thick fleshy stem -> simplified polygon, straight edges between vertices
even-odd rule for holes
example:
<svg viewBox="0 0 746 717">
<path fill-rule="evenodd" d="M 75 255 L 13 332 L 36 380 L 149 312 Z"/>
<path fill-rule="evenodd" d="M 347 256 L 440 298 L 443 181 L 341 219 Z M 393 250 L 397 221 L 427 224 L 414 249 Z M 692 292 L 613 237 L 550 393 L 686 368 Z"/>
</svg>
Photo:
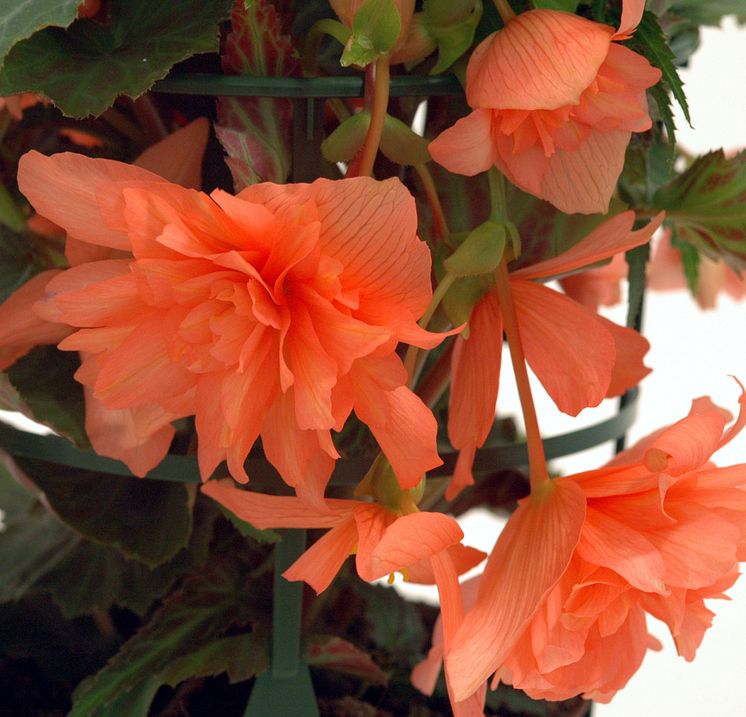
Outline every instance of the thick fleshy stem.
<svg viewBox="0 0 746 717">
<path fill-rule="evenodd" d="M 432 212 L 433 228 L 437 239 L 441 240 L 445 240 L 450 233 L 433 177 L 429 170 L 425 164 L 417 164 L 413 167 L 416 172 L 423 186 L 428 204 Z"/>
<path fill-rule="evenodd" d="M 371 116 L 369 126 L 356 171 L 356 176 L 372 176 L 373 166 L 378 152 L 386 116 L 388 105 L 390 86 L 390 73 L 389 56 L 382 55 L 376 60 L 373 70 L 374 75 L 373 82 L 373 96 L 370 110 Z"/>
<path fill-rule="evenodd" d="M 536 493 L 540 487 L 549 481 L 545 455 L 528 376 L 523 348 L 512 295 L 507 267 L 507 260 L 503 259 L 495 272 L 496 284 L 505 331 L 508 343 L 526 429 L 529 463 L 529 480 L 532 494 Z"/>
<path fill-rule="evenodd" d="M 516 17 L 516 13 L 512 9 L 508 1 L 509 0 L 494 0 L 495 6 L 501 18 L 505 24 Z"/>
</svg>

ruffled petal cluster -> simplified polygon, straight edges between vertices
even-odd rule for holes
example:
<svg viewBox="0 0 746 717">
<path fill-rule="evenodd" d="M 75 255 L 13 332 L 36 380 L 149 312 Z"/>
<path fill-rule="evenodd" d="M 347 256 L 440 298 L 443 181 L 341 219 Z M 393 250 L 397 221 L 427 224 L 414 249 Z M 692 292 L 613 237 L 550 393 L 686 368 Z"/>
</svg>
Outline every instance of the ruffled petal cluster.
<svg viewBox="0 0 746 717">
<path fill-rule="evenodd" d="M 475 50 L 467 68 L 466 89 L 468 102 L 474 111 L 437 137 L 430 145 L 431 156 L 450 171 L 471 176 L 495 166 L 515 185 L 569 213 L 606 213 L 623 164 L 631 134 L 651 128 L 645 90 L 659 81 L 661 73 L 644 58 L 614 41 L 628 38 L 642 15 L 645 2 L 626 0 L 620 31 L 569 13 L 540 9 L 522 13 L 484 40 Z"/>
<path fill-rule="evenodd" d="M 589 265 L 647 242 L 663 220 L 662 213 L 641 230 L 631 231 L 635 215 L 630 210 L 604 222 L 565 253 L 510 273 L 510 285 L 526 360 L 559 409 L 574 416 L 584 408 L 597 405 L 606 397 L 618 396 L 637 384 L 650 370 L 642 364 L 649 343 L 632 329 L 618 326 L 562 294 L 535 282 Z M 445 495 L 451 500 L 464 486 L 473 483 L 471 467 L 476 449 L 483 445 L 493 424 L 499 384 L 503 327 L 501 309 L 496 290 L 490 290 L 475 306 L 470 317 L 468 338 L 457 337 L 452 362 L 452 384 L 448 426 L 449 440 L 460 452 L 454 478 Z"/>
<path fill-rule="evenodd" d="M 226 458 L 233 476 L 246 480 L 243 462 L 260 434 L 266 455 L 287 482 L 310 501 L 319 501 L 337 456 L 329 430 L 340 430 L 352 410 L 371 427 L 405 488 L 417 485 L 425 471 L 440 464 L 435 444 L 436 422 L 430 411 L 406 386 L 407 374 L 394 350 L 399 340 L 430 348 L 442 338 L 421 330 L 416 323 L 431 299 L 429 251 L 416 235 L 415 202 L 400 182 L 363 178 L 298 185 L 254 185 L 236 197 L 217 190 L 209 195 L 174 185 L 145 170 L 116 162 L 63 153 L 49 158 L 32 152 L 21 159 L 18 184 L 40 214 L 60 225 L 79 242 L 128 254 L 73 266 L 47 284 L 47 298 L 36 309 L 43 318 L 80 329 L 59 345 L 85 354 L 78 378 L 108 410 L 138 411 L 153 416 L 158 431 L 178 416 L 196 415 L 200 468 L 205 478 Z"/>
<path fill-rule="evenodd" d="M 604 468 L 554 480 L 520 504 L 497 543 L 487 563 L 474 608 L 466 616 L 445 662 L 457 700 L 475 693 L 490 674 L 525 691 L 533 698 L 560 700 L 580 694 L 604 703 L 623 687 L 638 668 L 648 648 L 655 645 L 645 629 L 647 612 L 667 624 L 680 655 L 691 661 L 713 617 L 703 600 L 722 597 L 738 576 L 737 563 L 746 557 L 746 464 L 716 469 L 709 457 L 746 425 L 746 391 L 741 393 L 739 418 L 725 431 L 730 415 L 705 398 L 694 401 L 690 415 L 618 456 Z"/>
</svg>

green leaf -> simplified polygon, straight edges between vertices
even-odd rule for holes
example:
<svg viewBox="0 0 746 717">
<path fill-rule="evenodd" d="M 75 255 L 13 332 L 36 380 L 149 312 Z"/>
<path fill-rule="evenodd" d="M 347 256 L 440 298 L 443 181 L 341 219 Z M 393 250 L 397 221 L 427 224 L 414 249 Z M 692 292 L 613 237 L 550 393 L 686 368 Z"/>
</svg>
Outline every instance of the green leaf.
<svg viewBox="0 0 746 717">
<path fill-rule="evenodd" d="M 125 715 L 129 717 L 148 717 L 152 701 L 161 685 L 160 681 L 154 676 L 148 676 L 134 686 L 128 691 L 120 694 L 110 703 L 92 713 L 90 717 L 121 717 Z"/>
<path fill-rule="evenodd" d="M 682 83 L 675 65 L 675 56 L 670 48 L 666 37 L 659 23 L 658 19 L 653 13 L 646 11 L 643 15 L 642 19 L 636 30 L 630 46 L 645 56 L 652 65 L 660 69 L 662 73 L 661 82 L 665 89 L 670 91 L 680 106 L 687 121 L 691 125 L 691 120 L 688 106 Z M 673 124 L 672 120 L 665 123 L 670 136 L 669 141 L 673 144 L 675 140 L 673 133 Z M 665 120 L 666 116 L 666 111 L 662 104 L 662 100 L 656 95 L 656 100 Z"/>
<path fill-rule="evenodd" d="M 489 221 L 479 226 L 470 233 L 453 254 L 444 261 L 444 266 L 449 273 L 457 277 L 474 276 L 493 272 L 502 259 L 506 241 L 506 231 L 504 225 Z"/>
<path fill-rule="evenodd" d="M 52 346 L 39 346 L 14 363 L 7 371 L 8 380 L 17 394 L 19 401 L 15 407 L 29 418 L 49 427 L 58 433 L 70 439 L 81 449 L 90 449 L 90 444 L 84 428 L 85 414 L 83 388 L 73 377 L 80 364 L 77 352 L 61 351 Z"/>
<path fill-rule="evenodd" d="M 217 100 L 217 113 L 216 134 L 227 155 L 226 161 L 233 176 L 235 190 L 239 191 L 249 185 L 263 181 L 286 182 L 291 169 L 292 123 L 292 101 L 283 98 L 220 97 Z M 283 33 L 282 20 L 274 6 L 267 0 L 255 0 L 245 4 L 236 3 L 231 16 L 231 30 L 226 39 L 221 61 L 223 72 L 232 75 L 263 76 L 294 76 L 300 74 L 300 61 L 289 37 Z"/>
<path fill-rule="evenodd" d="M 370 115 L 366 110 L 349 117 L 337 126 L 334 130 L 321 144 L 322 154 L 327 161 L 334 162 L 350 162 L 363 145 L 368 129 L 370 121 Z"/>
<path fill-rule="evenodd" d="M 403 165 L 410 165 L 423 164 L 431 160 L 428 148 L 429 141 L 417 134 L 407 125 L 399 119 L 387 114 L 385 118 L 380 145 L 381 152 L 391 161 Z"/>
<path fill-rule="evenodd" d="M 185 580 L 180 589 L 168 597 L 146 625 L 141 628 L 97 674 L 84 680 L 76 689 L 73 696 L 73 708 L 67 717 L 89 717 L 135 687 L 151 675 L 157 675 L 186 653 L 212 643 L 231 627 L 245 625 L 256 613 L 256 585 L 247 579 L 247 567 L 235 553 L 241 550 L 241 544 L 228 544 L 212 559 L 204 571 Z"/>
<path fill-rule="evenodd" d="M 13 292 L 46 267 L 25 235 L 14 232 L 4 225 L 0 225 L 0 302 L 5 301 Z"/>
<path fill-rule="evenodd" d="M 675 0 L 669 3 L 668 13 L 675 16 L 685 17 L 696 25 L 702 25 L 719 26 L 723 16 L 735 14 L 742 18 L 746 13 L 746 6 L 743 0 L 706 0 Z"/>
<path fill-rule="evenodd" d="M 80 0 L 46 0 L 42 3 L 37 0 L 1 0 L 0 5 L 0 66 L 11 48 L 19 41 L 29 37 L 40 29 L 51 26 L 66 27 L 75 20 Z"/>
<path fill-rule="evenodd" d="M 309 638 L 304 649 L 304 661 L 311 666 L 334 670 L 357 677 L 369 683 L 384 685 L 388 684 L 388 677 L 368 654 L 351 643 L 337 636 L 329 635 L 316 635 Z"/>
<path fill-rule="evenodd" d="M 537 9 L 546 9 L 563 11 L 573 13 L 575 12 L 579 4 L 579 0 L 533 0 L 532 5 Z"/>
<path fill-rule="evenodd" d="M 268 654 L 268 646 L 266 638 L 254 633 L 245 633 L 210 642 L 171 661 L 158 676 L 160 682 L 174 687 L 181 682 L 193 677 L 206 677 L 227 673 L 231 684 L 249 679 L 267 670 Z"/>
<path fill-rule="evenodd" d="M 682 262 L 685 277 L 692 296 L 696 297 L 698 285 L 699 277 L 700 254 L 693 245 L 678 238 L 678 233 L 673 226 L 671 238 L 671 244 L 679 250 Z"/>
<path fill-rule="evenodd" d="M 148 90 L 155 81 L 165 76 L 174 64 L 195 54 L 218 50 L 219 23 L 227 18 L 232 2 L 228 0 L 181 0 L 176 11 L 171 3 L 154 3 L 149 0 L 111 0 L 107 4 L 110 21 L 105 25 L 89 20 L 77 20 L 66 30 L 54 27 L 46 28 L 15 44 L 8 54 L 0 78 L 0 96 L 29 90 L 47 95 L 66 115 L 77 117 L 99 114 L 112 105 L 117 96 L 124 94 L 134 98 Z"/>
<path fill-rule="evenodd" d="M 138 561 L 126 559 L 117 549 L 103 545 L 82 541 L 45 575 L 33 585 L 35 591 L 49 593 L 68 619 L 100 610 L 106 611 L 114 604 L 143 616 L 153 602 L 162 597 L 178 577 L 203 565 L 208 557 L 214 522 L 218 515 L 212 501 L 199 499 L 195 503 L 193 519 L 194 525 L 188 545 L 168 561 L 152 569 Z"/>
<path fill-rule="evenodd" d="M 366 602 L 368 608 L 364 615 L 371 627 L 370 636 L 376 646 L 406 659 L 407 654 L 414 655 L 418 653 L 426 639 L 426 632 L 419 613 L 414 605 L 403 598 L 391 588 L 359 582 L 355 587 Z"/>
<path fill-rule="evenodd" d="M 16 469 L 7 458 L 4 465 L 0 464 L 0 509 L 3 515 L 0 537 L 0 603 L 19 600 L 37 580 L 66 558 L 80 543 L 80 538 L 74 535 L 38 504 L 30 493 L 10 473 Z"/>
<path fill-rule="evenodd" d="M 481 0 L 426 0 L 423 7 L 427 31 L 437 44 L 438 50 L 438 61 L 432 69 L 430 74 L 437 74 L 446 70 L 471 47 L 477 27 L 482 16 L 483 8 Z"/>
<path fill-rule="evenodd" d="M 78 533 L 90 540 L 117 548 L 122 554 L 153 567 L 171 558 L 187 544 L 192 527 L 193 487 L 171 482 L 115 476 L 74 469 L 37 460 L 17 459 L 16 463 L 23 470 L 45 504 L 59 519 Z"/>
<path fill-rule="evenodd" d="M 723 259 L 738 272 L 746 269 L 746 151 L 727 160 L 721 149 L 698 158 L 683 174 L 657 191 L 653 199 L 654 208 L 667 210 L 666 222 L 675 226 L 679 240 L 690 243 L 714 259 Z"/>
<path fill-rule="evenodd" d="M 401 19 L 398 9 L 394 0 L 367 0 L 356 13 L 352 25 L 352 33 L 340 59 L 340 63 L 344 68 L 352 65 L 365 66 L 376 60 L 377 57 L 390 51 L 397 40 L 401 31 Z"/>
</svg>

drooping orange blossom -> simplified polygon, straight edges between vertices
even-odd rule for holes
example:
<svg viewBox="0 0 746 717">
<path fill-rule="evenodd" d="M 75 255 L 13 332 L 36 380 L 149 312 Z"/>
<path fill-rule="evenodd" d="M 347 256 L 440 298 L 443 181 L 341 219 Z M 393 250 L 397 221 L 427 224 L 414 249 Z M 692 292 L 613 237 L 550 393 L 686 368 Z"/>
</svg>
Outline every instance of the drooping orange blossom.
<svg viewBox="0 0 746 717">
<path fill-rule="evenodd" d="M 621 327 L 589 310 L 562 294 L 534 281 L 573 271 L 647 242 L 663 220 L 662 213 L 640 230 L 631 231 L 635 213 L 627 211 L 605 221 L 565 253 L 510 273 L 510 287 L 525 358 L 559 409 L 574 416 L 584 408 L 597 405 L 605 397 L 616 396 L 636 385 L 650 370 L 641 362 L 650 344 L 633 329 Z M 504 317 L 497 289 L 492 289 L 477 302 L 471 313 L 469 338 L 457 337 L 452 359 L 452 382 L 447 433 L 452 445 L 460 451 L 453 479 L 445 496 L 451 500 L 464 487 L 473 483 L 471 469 L 476 449 L 483 445 L 493 424 L 499 383 Z"/>
<path fill-rule="evenodd" d="M 161 460 L 168 449 L 174 434 L 170 415 L 154 404 L 132 408 L 108 409 L 94 396 L 91 387 L 84 387 L 86 432 L 95 451 L 99 454 L 122 460 L 136 475 L 143 475 Z M 44 298 L 48 282 L 61 270 L 48 270 L 34 277 L 13 293 L 0 307 L 0 370 L 6 369 L 35 346 L 58 343 L 74 330 L 71 326 L 42 318 L 33 309 L 34 304 Z M 209 122 L 204 118 L 198 118 L 145 150 L 134 162 L 136 166 L 149 170 L 167 180 L 189 188 L 200 188 L 202 159 L 209 135 Z M 109 259 L 120 259 L 129 256 L 128 252 L 82 242 L 72 235 L 65 239 L 65 254 L 70 266 Z M 38 214 L 29 218 L 29 228 L 41 236 L 56 239 L 64 236 L 65 230 Z"/>
<path fill-rule="evenodd" d="M 432 158 L 452 172 L 471 176 L 496 166 L 513 184 L 569 213 L 606 213 L 623 164 L 631 133 L 645 131 L 651 127 L 645 91 L 659 80 L 662 73 L 641 56 L 616 42 L 629 38 L 641 19 L 645 0 L 625 0 L 619 30 L 562 11 L 535 9 L 506 20 L 505 27 L 485 39 L 472 54 L 467 68 L 466 93 L 472 112 L 436 138 L 429 146 Z"/>
<path fill-rule="evenodd" d="M 394 349 L 400 340 L 430 349 L 444 338 L 420 329 L 416 322 L 431 300 L 429 250 L 417 237 L 414 199 L 397 179 L 379 182 L 366 178 L 293 185 L 258 184 L 233 196 L 217 189 L 210 196 L 175 185 L 137 167 L 70 154 L 47 157 L 31 152 L 21 159 L 18 184 L 37 210 L 81 242 L 131 252 L 132 258 L 98 260 L 70 268 L 47 285 L 48 298 L 35 309 L 45 318 L 81 328 L 59 345 L 62 349 L 86 352 L 78 377 L 108 409 L 156 409 L 170 420 L 195 413 L 200 470 L 206 479 L 224 458 L 236 479 L 248 480 L 242 463 L 260 433 L 266 456 L 302 498 L 322 508 L 323 491 L 338 455 L 329 430 L 340 430 L 352 410 L 370 427 L 405 488 L 418 484 L 424 472 L 440 464 L 435 443 L 437 424 L 428 408 L 406 387 L 407 374 Z"/>
<path fill-rule="evenodd" d="M 437 584 L 440 597 L 443 647 L 446 653 L 463 617 L 463 606 L 457 577 L 480 563 L 484 558 L 484 552 L 462 545 L 463 533 L 455 519 L 442 513 L 420 512 L 409 497 L 398 506 L 396 498 L 388 504 L 342 499 L 325 499 L 325 510 L 320 511 L 293 497 L 273 496 L 237 489 L 231 481 L 207 481 L 201 490 L 239 517 L 257 528 L 329 528 L 283 575 L 288 580 L 304 580 L 319 594 L 328 587 L 349 555 L 355 554 L 356 571 L 363 580 L 372 581 L 400 571 L 409 582 Z M 484 690 L 459 703 L 452 699 L 454 717 L 483 717 Z"/>
<path fill-rule="evenodd" d="M 558 700 L 581 694 L 601 702 L 609 701 L 638 668 L 651 641 L 645 626 L 645 612 L 667 623 L 680 655 L 691 661 L 713 616 L 702 600 L 719 597 L 737 579 L 737 561 L 746 559 L 746 464 L 716 469 L 709 457 L 729 441 L 746 425 L 746 392 L 741 391 L 739 417 L 726 431 L 729 415 L 706 398 L 696 399 L 688 416 L 618 456 L 604 468 L 548 481 L 521 503 L 497 541 L 485 569 L 474 608 L 467 613 L 444 661 L 456 699 L 467 699 L 491 675 L 526 691 L 531 697 Z"/>
</svg>

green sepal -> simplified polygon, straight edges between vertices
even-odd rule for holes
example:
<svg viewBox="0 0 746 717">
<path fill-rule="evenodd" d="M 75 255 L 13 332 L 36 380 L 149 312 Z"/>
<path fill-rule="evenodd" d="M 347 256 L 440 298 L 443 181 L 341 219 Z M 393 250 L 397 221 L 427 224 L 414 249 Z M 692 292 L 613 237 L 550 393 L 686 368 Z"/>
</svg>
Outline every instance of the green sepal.
<svg viewBox="0 0 746 717">
<path fill-rule="evenodd" d="M 321 144 L 321 151 L 326 160 L 332 162 L 349 162 L 363 146 L 370 121 L 370 114 L 366 110 L 345 119 Z"/>
<path fill-rule="evenodd" d="M 344 68 L 352 65 L 365 66 L 376 60 L 381 55 L 387 53 L 392 49 L 400 34 L 402 24 L 400 15 L 394 0 L 368 0 L 358 10 L 353 20 L 352 27 L 352 34 L 349 39 L 340 59 L 340 63 Z"/>
<path fill-rule="evenodd" d="M 493 281 L 491 275 L 481 275 L 461 278 L 457 279 L 446 294 L 441 304 L 450 322 L 456 327 L 468 322 L 474 305 L 493 287 Z M 464 339 L 468 338 L 468 327 L 460 334 Z"/>
<path fill-rule="evenodd" d="M 503 257 L 506 241 L 506 230 L 504 225 L 491 221 L 487 221 L 472 231 L 451 256 L 443 262 L 445 269 L 452 275 L 460 278 L 491 273 L 496 269 Z"/>
<path fill-rule="evenodd" d="M 470 48 L 473 42 L 476 29 L 482 16 L 483 8 L 481 0 L 426 0 L 423 7 L 427 32 L 437 43 L 438 53 L 438 61 L 431 70 L 431 74 L 437 74 L 446 70 Z"/>
</svg>

